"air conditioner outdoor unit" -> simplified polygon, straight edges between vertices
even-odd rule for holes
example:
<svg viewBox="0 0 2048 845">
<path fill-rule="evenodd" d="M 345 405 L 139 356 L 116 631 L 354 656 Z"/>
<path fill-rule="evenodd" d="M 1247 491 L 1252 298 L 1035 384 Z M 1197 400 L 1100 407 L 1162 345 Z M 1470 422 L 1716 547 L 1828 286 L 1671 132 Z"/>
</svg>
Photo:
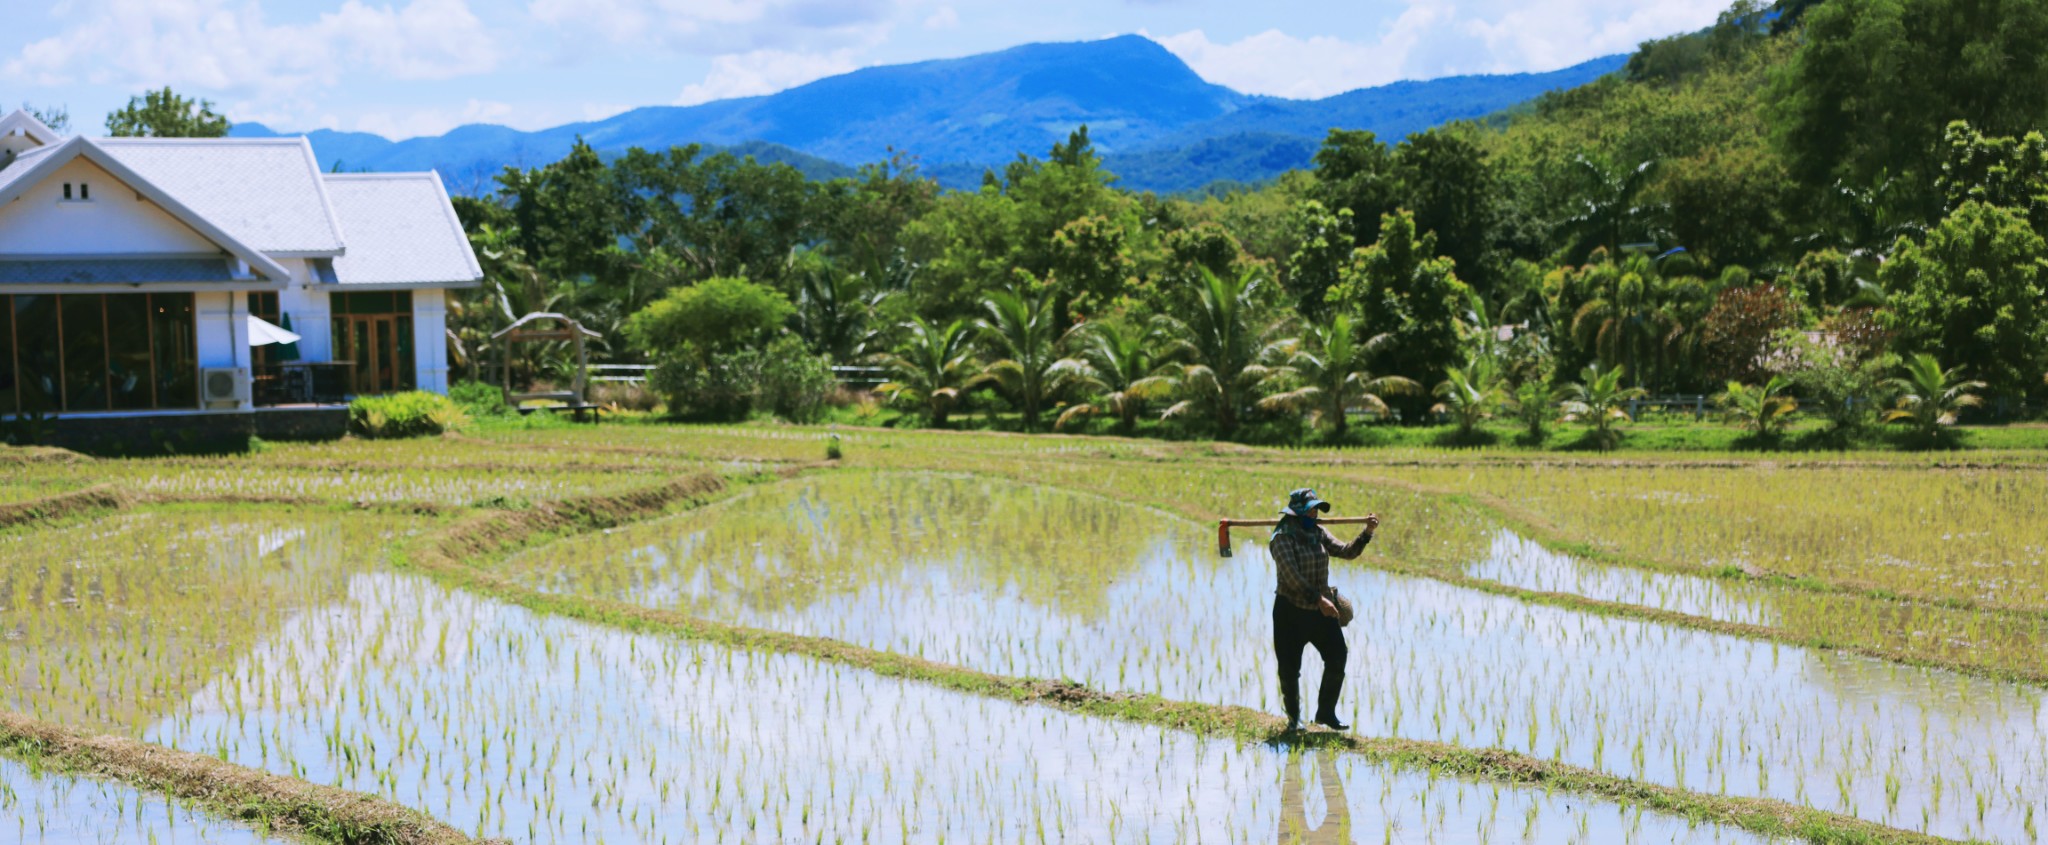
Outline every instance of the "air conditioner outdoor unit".
<svg viewBox="0 0 2048 845">
<path fill-rule="evenodd" d="M 204 368 L 201 374 L 201 390 L 204 404 L 210 407 L 247 407 L 250 403 L 250 374 L 247 368 Z"/>
</svg>

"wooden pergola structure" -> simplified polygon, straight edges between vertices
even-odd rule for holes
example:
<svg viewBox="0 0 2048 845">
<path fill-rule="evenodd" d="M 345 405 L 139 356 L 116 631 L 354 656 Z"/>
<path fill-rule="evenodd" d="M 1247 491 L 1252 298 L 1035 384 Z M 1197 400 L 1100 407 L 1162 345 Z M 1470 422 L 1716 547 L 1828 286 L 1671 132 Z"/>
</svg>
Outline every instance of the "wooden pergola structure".
<svg viewBox="0 0 2048 845">
<path fill-rule="evenodd" d="M 502 388 L 507 405 L 517 410 L 525 400 L 546 399 L 563 401 L 571 408 L 580 410 L 589 406 L 585 393 L 588 381 L 588 367 L 586 339 L 601 339 L 602 335 L 584 327 L 577 321 L 562 314 L 550 312 L 534 312 L 521 317 L 506 328 L 492 335 L 493 340 L 500 341 Z M 513 393 L 512 389 L 510 360 L 512 347 L 520 341 L 570 340 L 574 346 L 578 368 L 570 392 Z M 532 326 L 528 324 L 552 322 L 552 327 Z"/>
</svg>

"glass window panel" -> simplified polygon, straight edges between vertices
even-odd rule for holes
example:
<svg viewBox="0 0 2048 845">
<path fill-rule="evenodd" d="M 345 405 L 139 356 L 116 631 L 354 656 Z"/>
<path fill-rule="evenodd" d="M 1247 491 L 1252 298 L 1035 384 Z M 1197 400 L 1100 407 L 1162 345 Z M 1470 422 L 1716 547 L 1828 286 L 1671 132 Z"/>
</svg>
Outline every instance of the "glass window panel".
<svg viewBox="0 0 2048 845">
<path fill-rule="evenodd" d="M 64 407 L 69 411 L 100 411 L 108 409 L 106 338 L 103 303 L 100 295 L 63 295 L 59 301 L 63 334 Z"/>
<path fill-rule="evenodd" d="M 275 292 L 250 292 L 248 296 L 248 308 L 251 315 L 274 324 L 280 324 L 278 296 Z M 258 370 L 257 375 L 263 375 L 262 370 L 277 363 L 275 344 L 251 347 L 251 364 Z"/>
<path fill-rule="evenodd" d="M 415 361 L 412 322 L 410 316 L 401 316 L 395 319 L 396 349 L 395 364 L 397 389 L 410 390 L 415 388 L 417 370 Z"/>
<path fill-rule="evenodd" d="M 10 414 L 16 412 L 16 377 L 13 332 L 12 306 L 8 297 L 0 296 L 0 414 Z"/>
<path fill-rule="evenodd" d="M 162 408 L 198 408 L 196 357 L 196 323 L 193 313 L 193 295 L 188 293 L 149 295 L 152 322 L 151 337 L 154 350 L 154 372 L 157 385 L 156 406 Z"/>
<path fill-rule="evenodd" d="M 19 404 L 23 411 L 45 413 L 61 411 L 62 370 L 56 299 L 55 295 L 18 295 L 13 297 L 16 339 Z"/>
<path fill-rule="evenodd" d="M 388 319 L 375 320 L 375 344 L 377 363 L 376 390 L 381 391 L 389 391 L 394 389 L 396 384 L 395 371 L 395 357 L 392 353 L 392 322 Z"/>
<path fill-rule="evenodd" d="M 113 408 L 120 410 L 148 409 L 153 406 L 153 384 L 149 302 L 147 294 L 113 294 L 105 296 L 109 382 Z"/>
</svg>

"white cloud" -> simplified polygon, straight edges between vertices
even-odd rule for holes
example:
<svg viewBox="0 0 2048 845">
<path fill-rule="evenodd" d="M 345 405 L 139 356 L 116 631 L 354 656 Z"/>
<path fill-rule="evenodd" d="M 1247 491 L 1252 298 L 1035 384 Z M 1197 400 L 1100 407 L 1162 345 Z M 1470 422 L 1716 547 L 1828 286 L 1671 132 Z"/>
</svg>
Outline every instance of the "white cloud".
<svg viewBox="0 0 2048 845">
<path fill-rule="evenodd" d="M 824 77 L 846 72 L 859 67 L 850 50 L 841 50 L 828 53 L 799 53 L 768 49 L 716 57 L 704 81 L 687 86 L 675 101 L 675 105 L 694 105 L 720 99 L 773 93 Z"/>
<path fill-rule="evenodd" d="M 133 87 L 169 85 L 276 98 L 312 86 L 330 86 L 349 73 L 368 72 L 395 79 L 439 79 L 487 72 L 497 65 L 496 43 L 462 0 L 412 0 L 402 7 L 369 5 L 352 0 L 306 24 L 272 24 L 257 3 L 232 4 L 229 0 L 85 0 L 66 7 L 64 19 L 73 22 L 56 35 L 28 44 L 0 67 L 6 74 L 42 85 L 62 85 L 76 80 Z"/>
<path fill-rule="evenodd" d="M 529 0 L 528 11 L 538 22 L 566 30 L 585 32 L 619 44 L 652 45 L 707 55 L 728 55 L 768 49 L 791 50 L 842 45 L 852 41 L 869 41 L 890 28 L 906 0 Z"/>
<path fill-rule="evenodd" d="M 954 29 L 960 27 L 960 18 L 954 7 L 948 5 L 939 8 L 925 19 L 923 23 L 924 28 L 931 30 L 948 29 Z"/>
<path fill-rule="evenodd" d="M 1230 42 L 1214 41 L 1198 29 L 1156 38 L 1207 79 L 1246 92 L 1296 98 L 1317 98 L 1394 81 L 1460 74 L 1549 71 L 1600 56 L 1630 51 L 1642 41 L 1712 24 L 1722 5 L 1682 0 L 1496 0 L 1457 3 L 1446 0 L 1407 0 L 1406 8 L 1384 27 L 1377 41 L 1350 41 L 1326 36 L 1298 37 L 1273 29 Z"/>
<path fill-rule="evenodd" d="M 479 123 L 505 124 L 516 112 L 515 107 L 502 102 L 471 99 L 460 110 L 424 109 L 401 113 L 380 112 L 362 115 L 354 120 L 351 130 L 373 133 L 394 140 L 443 134 L 460 125 Z"/>
</svg>

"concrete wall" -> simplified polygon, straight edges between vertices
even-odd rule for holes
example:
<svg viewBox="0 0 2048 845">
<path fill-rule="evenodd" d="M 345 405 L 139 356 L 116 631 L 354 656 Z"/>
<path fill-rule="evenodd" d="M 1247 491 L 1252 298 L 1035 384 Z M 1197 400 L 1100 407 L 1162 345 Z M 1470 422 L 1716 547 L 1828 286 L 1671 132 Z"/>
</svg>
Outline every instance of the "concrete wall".
<svg viewBox="0 0 2048 845">
<path fill-rule="evenodd" d="M 416 376 L 417 389 L 445 394 L 449 386 L 449 362 L 446 335 L 446 292 L 439 289 L 415 290 L 412 294 L 414 318 L 414 347 L 417 371 Z"/>
<path fill-rule="evenodd" d="M 203 292 L 194 295 L 195 320 L 197 328 L 197 355 L 201 368 L 249 366 L 246 321 L 231 324 L 229 320 L 246 318 L 247 302 L 245 293 Z"/>
<path fill-rule="evenodd" d="M 293 274 L 296 281 L 278 294 L 281 313 L 290 315 L 292 331 L 303 337 L 298 346 L 301 360 L 309 362 L 326 362 L 334 360 L 330 301 L 327 291 L 313 289 L 305 285 L 304 281 L 313 278 L 308 261 L 296 259 L 279 261 Z"/>
<path fill-rule="evenodd" d="M 73 160 L 0 211 L 0 255 L 135 254 L 220 254 L 221 248 L 149 201 L 139 199 L 136 193 L 84 158 Z M 89 186 L 90 200 L 63 201 L 62 185 L 71 182 L 76 198 L 81 184 Z"/>
</svg>

